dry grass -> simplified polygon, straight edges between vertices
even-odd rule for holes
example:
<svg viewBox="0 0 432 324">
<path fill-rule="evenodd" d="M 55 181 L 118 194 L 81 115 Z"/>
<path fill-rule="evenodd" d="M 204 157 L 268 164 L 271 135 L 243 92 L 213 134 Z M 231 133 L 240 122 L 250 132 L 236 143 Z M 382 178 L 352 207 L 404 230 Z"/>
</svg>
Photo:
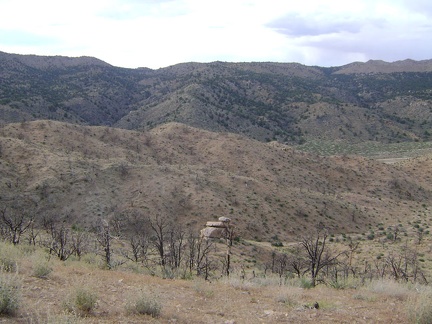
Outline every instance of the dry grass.
<svg viewBox="0 0 432 324">
<path fill-rule="evenodd" d="M 407 307 L 408 317 L 411 323 L 422 324 L 432 323 L 432 291 L 430 287 L 424 288 L 426 287 L 421 287 L 416 289 L 416 294 L 413 294 L 409 299 L 407 303 Z"/>
<path fill-rule="evenodd" d="M 416 288 L 387 281 L 383 282 L 379 281 L 354 289 L 335 289 L 320 285 L 313 289 L 302 289 L 297 279 L 287 280 L 281 286 L 278 276 L 260 277 L 241 279 L 239 273 L 233 273 L 231 277 L 209 282 L 198 278 L 190 280 L 173 280 L 125 271 L 116 271 L 104 270 L 82 261 L 69 261 L 65 263 L 54 259 L 49 263 L 53 270 L 47 279 L 43 279 L 33 276 L 33 267 L 36 261 L 33 257 L 20 257 L 17 261 L 19 270 L 16 276 L 23 283 L 20 287 L 20 304 L 14 315 L 6 318 L 9 323 L 29 322 L 34 323 L 167 323 L 171 322 L 184 323 L 322 323 L 345 323 L 349 322 L 364 323 L 406 323 L 408 319 L 426 317 L 427 309 L 424 299 L 428 296 Z M 79 291 L 90 297 L 91 305 L 87 304 L 76 299 Z M 64 310 L 65 301 L 69 301 L 72 306 Z M 317 301 L 319 309 L 312 307 Z"/>
<path fill-rule="evenodd" d="M 403 285 L 393 280 L 388 279 L 386 280 L 375 280 L 366 284 L 362 290 L 366 291 L 370 291 L 377 295 L 382 296 L 386 298 L 397 299 L 404 301 L 408 299 L 413 292 L 413 288 L 408 284 Z"/>
<path fill-rule="evenodd" d="M 21 305 L 21 296 L 20 292 L 21 288 L 21 284 L 20 280 L 17 275 L 6 272 L 1 271 L 0 274 L 0 316 L 14 316 L 20 307 Z"/>
</svg>

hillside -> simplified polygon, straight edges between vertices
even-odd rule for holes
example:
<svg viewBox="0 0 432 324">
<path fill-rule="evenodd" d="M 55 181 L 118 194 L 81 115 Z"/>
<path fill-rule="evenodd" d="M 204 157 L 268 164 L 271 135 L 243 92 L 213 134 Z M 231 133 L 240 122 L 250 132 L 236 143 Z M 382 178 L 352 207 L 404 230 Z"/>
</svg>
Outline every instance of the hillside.
<svg viewBox="0 0 432 324">
<path fill-rule="evenodd" d="M 329 68 L 309 67 L 294 63 L 184 63 L 157 70 L 118 68 L 92 57 L 71 58 L 0 53 L 0 237 L 0 289 L 0 304 L 13 292 L 19 295 L 12 313 L 0 309 L 0 320 L 9 322 L 140 323 L 249 323 L 278 322 L 327 323 L 365 322 L 430 322 L 431 291 L 426 286 L 431 279 L 432 163 L 432 61 L 369 62 Z M 214 221 L 223 216 L 231 218 L 234 229 L 232 240 L 200 240 L 198 234 L 207 221 Z M 143 296 L 160 304 L 162 311 L 158 318 L 130 312 L 131 299 Z M 307 247 L 308 242 L 324 250 L 321 272 L 314 278 L 315 261 Z M 83 293 L 78 288 L 87 288 L 83 295 L 94 298 L 92 307 L 81 312 L 72 294 Z M 232 243 L 227 254 L 227 241 Z"/>
<path fill-rule="evenodd" d="M 273 140 L 293 145 L 315 141 L 343 141 L 349 143 L 359 143 L 367 141 L 386 143 L 429 141 L 431 137 L 432 119 L 432 74 L 430 61 L 403 61 L 391 63 L 376 61 L 329 68 L 304 66 L 296 63 L 184 63 L 156 70 L 146 69 L 126 69 L 112 66 L 94 58 L 46 57 L 0 53 L 0 120 L 4 123 L 48 119 L 84 125 L 111 126 L 134 130 L 149 130 L 165 123 L 176 122 L 210 131 L 236 133 L 265 142 Z"/>
<path fill-rule="evenodd" d="M 158 215 L 167 216 L 197 231 L 208 221 L 224 215 L 232 218 L 242 238 L 267 241 L 295 239 L 299 233 L 310 230 L 320 222 L 326 224 L 332 233 L 365 233 L 370 227 L 380 223 L 392 225 L 415 218 L 416 214 L 432 203 L 432 186 L 429 178 L 432 160 L 429 155 L 401 164 L 390 165 L 364 158 L 351 156 L 338 156 L 326 157 L 300 152 L 291 147 L 274 142 L 264 143 L 235 134 L 210 132 L 176 123 L 171 123 L 143 132 L 104 127 L 74 125 L 51 121 L 36 121 L 5 125 L 0 131 L 0 201 L 2 208 L 26 208 L 38 215 L 53 215 L 79 227 L 89 227 L 97 221 L 115 215 L 126 217 L 136 214 L 152 217 Z"/>
</svg>

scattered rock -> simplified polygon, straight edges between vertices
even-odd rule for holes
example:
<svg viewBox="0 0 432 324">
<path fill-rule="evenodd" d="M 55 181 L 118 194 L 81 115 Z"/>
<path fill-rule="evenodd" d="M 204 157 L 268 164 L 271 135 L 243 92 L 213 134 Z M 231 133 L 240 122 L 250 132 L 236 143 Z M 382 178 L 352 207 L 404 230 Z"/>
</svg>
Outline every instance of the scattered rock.
<svg viewBox="0 0 432 324">
<path fill-rule="evenodd" d="M 274 314 L 274 311 L 272 310 L 265 310 L 264 313 L 265 316 L 270 316 Z"/>
</svg>

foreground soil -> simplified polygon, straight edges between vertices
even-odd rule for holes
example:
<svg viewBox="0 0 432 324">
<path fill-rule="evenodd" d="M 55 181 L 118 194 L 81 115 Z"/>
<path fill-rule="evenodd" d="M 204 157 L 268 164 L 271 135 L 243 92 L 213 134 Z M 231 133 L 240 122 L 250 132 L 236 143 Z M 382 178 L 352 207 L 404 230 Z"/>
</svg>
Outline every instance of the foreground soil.
<svg viewBox="0 0 432 324">
<path fill-rule="evenodd" d="M 305 289 L 291 285 L 278 286 L 278 278 L 247 278 L 243 280 L 235 274 L 229 279 L 223 278 L 211 281 L 197 279 L 189 280 L 174 280 L 126 271 L 102 270 L 94 266 L 79 262 L 62 263 L 52 260 L 53 270 L 45 280 L 32 276 L 32 262 L 30 257 L 29 260 L 23 261 L 18 275 L 22 287 L 22 302 L 17 315 L 9 317 L 0 317 L 1 323 L 236 323 L 407 323 L 407 303 L 415 292 L 400 288 L 389 282 L 349 289 L 334 289 L 322 285 L 312 289 Z M 75 315 L 65 311 L 64 304 L 66 297 L 77 287 L 89 288 L 98 295 L 96 308 L 84 316 Z M 161 315 L 157 318 L 146 315 L 129 314 L 126 310 L 127 302 L 144 291 L 162 305 Z M 318 309 L 313 307 L 316 301 L 319 305 Z"/>
</svg>

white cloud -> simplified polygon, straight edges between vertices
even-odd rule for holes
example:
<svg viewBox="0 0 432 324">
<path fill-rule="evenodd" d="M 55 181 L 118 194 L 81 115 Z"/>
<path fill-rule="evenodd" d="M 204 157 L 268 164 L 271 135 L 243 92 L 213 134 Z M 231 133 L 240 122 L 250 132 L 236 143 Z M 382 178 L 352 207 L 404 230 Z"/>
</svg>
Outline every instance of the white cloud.
<svg viewBox="0 0 432 324">
<path fill-rule="evenodd" d="M 195 0 L 99 0 L 66 2 L 55 0 L 0 0 L 0 50 L 8 52 L 74 56 L 87 55 L 94 56 L 118 66 L 131 67 L 145 66 L 155 68 L 188 61 L 282 61 L 321 65 L 340 65 L 356 60 L 378 59 L 391 60 L 410 58 L 419 59 L 430 58 L 431 48 L 429 39 L 432 31 L 432 5 L 427 0 L 384 0 L 338 1 L 305 0 L 301 1 L 281 0 L 223 0 L 217 1 Z"/>
</svg>

